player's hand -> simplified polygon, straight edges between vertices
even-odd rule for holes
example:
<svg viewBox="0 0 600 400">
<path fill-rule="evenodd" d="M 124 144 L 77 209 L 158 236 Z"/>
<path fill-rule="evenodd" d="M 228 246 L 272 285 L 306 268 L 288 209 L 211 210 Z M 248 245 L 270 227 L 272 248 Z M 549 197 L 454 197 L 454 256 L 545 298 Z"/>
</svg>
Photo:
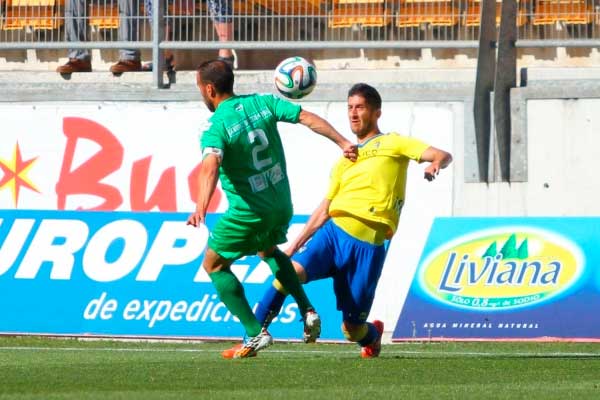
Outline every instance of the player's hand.
<svg viewBox="0 0 600 400">
<path fill-rule="evenodd" d="M 194 212 L 188 217 L 186 225 L 191 225 L 195 227 L 197 227 L 203 224 L 205 224 L 205 217 L 202 213 L 198 212 Z"/>
<path fill-rule="evenodd" d="M 356 161 L 358 157 L 358 146 L 355 144 L 349 142 L 348 144 L 343 147 L 343 151 L 344 157 L 352 161 Z"/>
<path fill-rule="evenodd" d="M 424 173 L 424 178 L 429 181 L 433 181 L 438 174 L 439 174 L 440 168 L 439 164 L 435 163 L 432 163 L 426 167 Z"/>
</svg>

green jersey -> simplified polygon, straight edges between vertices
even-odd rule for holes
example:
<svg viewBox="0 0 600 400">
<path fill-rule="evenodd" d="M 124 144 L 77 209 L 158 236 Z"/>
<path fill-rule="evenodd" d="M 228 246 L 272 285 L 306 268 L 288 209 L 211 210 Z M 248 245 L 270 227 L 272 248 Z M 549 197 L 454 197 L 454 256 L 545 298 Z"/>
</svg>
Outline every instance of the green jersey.
<svg viewBox="0 0 600 400">
<path fill-rule="evenodd" d="M 277 121 L 297 123 L 301 110 L 300 106 L 268 94 L 264 95 L 253 95 L 235 96 L 221 102 L 209 121 L 210 125 L 201 135 L 201 145 L 204 158 L 208 154 L 219 154 L 222 159 L 219 173 L 222 187 L 228 199 L 230 211 L 248 211 L 260 215 L 267 215 L 279 210 L 292 209 L 291 196 L 283 147 L 277 128 Z"/>
</svg>

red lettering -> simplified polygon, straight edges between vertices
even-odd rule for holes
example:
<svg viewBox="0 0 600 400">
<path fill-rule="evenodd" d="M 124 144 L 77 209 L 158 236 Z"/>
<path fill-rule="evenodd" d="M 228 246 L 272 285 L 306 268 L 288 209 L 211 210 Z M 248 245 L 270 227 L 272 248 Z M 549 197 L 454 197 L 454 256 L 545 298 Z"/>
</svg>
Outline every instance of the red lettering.
<svg viewBox="0 0 600 400">
<path fill-rule="evenodd" d="M 107 129 L 96 122 L 82 118 L 68 117 L 63 119 L 63 131 L 67 139 L 63 162 L 59 179 L 56 185 L 57 201 L 57 207 L 60 211 L 65 209 L 67 196 L 82 194 L 96 195 L 104 201 L 99 205 L 89 210 L 114 210 L 120 206 L 123 199 L 118 189 L 108 184 L 100 183 L 101 180 L 120 168 L 123 161 L 123 147 L 116 137 Z M 100 150 L 89 159 L 75 169 L 71 170 L 77 144 L 79 139 L 88 139 L 100 145 Z M 76 209 L 83 209 L 81 206 Z"/>
<path fill-rule="evenodd" d="M 196 204 L 198 196 L 198 189 L 199 191 L 198 182 L 198 176 L 200 169 L 201 163 L 199 163 L 191 172 L 188 177 L 188 182 L 190 197 L 193 203 Z M 217 187 L 214 192 L 209 204 L 207 212 L 215 212 L 219 206 L 222 196 L 222 191 Z"/>
<path fill-rule="evenodd" d="M 152 157 L 150 156 L 134 162 L 132 169 L 130 189 L 131 211 L 148 211 L 156 207 L 161 211 L 173 212 L 177 210 L 176 195 L 175 167 L 171 167 L 167 169 L 162 173 L 154 190 L 147 201 L 145 200 L 146 190 L 148 186 L 148 176 Z"/>
</svg>

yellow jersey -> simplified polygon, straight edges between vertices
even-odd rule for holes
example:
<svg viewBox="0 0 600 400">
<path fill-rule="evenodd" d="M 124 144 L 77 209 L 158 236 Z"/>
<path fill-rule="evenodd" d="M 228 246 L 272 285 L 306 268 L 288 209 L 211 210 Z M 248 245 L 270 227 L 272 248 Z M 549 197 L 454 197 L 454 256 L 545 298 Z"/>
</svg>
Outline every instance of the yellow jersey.
<svg viewBox="0 0 600 400">
<path fill-rule="evenodd" d="M 330 200 L 329 214 L 337 225 L 349 234 L 359 239 L 378 244 L 389 238 L 396 232 L 401 211 L 405 198 L 405 190 L 408 165 L 411 159 L 418 161 L 429 145 L 417 139 L 400 135 L 396 133 L 377 134 L 358 146 L 358 159 L 354 162 L 342 157 L 335 165 L 332 170 L 330 186 L 326 198 Z"/>
</svg>

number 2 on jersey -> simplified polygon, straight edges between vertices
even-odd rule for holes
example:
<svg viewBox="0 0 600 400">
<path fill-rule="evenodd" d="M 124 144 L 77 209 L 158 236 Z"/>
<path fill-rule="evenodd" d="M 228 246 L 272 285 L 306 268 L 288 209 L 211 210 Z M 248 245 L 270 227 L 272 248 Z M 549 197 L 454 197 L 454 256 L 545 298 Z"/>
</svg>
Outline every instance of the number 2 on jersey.
<svg viewBox="0 0 600 400">
<path fill-rule="evenodd" d="M 252 156 L 254 167 L 258 170 L 262 170 L 263 168 L 272 164 L 272 158 L 270 157 L 259 159 L 259 153 L 264 150 L 268 149 L 269 143 L 267 137 L 265 133 L 262 129 L 256 129 L 248 132 L 248 136 L 249 142 L 253 144 L 257 142 L 252 151 Z"/>
</svg>

